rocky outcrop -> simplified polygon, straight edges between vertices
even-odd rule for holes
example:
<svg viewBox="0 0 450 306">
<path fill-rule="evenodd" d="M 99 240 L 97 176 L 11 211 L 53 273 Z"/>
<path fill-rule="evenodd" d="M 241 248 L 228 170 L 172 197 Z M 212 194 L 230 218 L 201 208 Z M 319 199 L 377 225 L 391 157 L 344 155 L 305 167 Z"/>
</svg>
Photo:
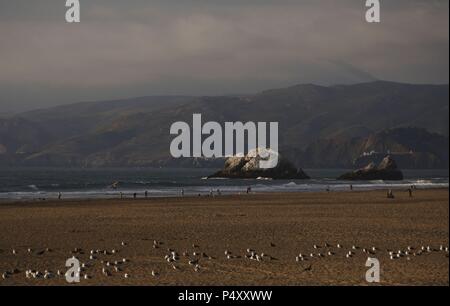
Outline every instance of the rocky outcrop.
<svg viewBox="0 0 450 306">
<path fill-rule="evenodd" d="M 307 179 L 311 178 L 301 169 L 298 169 L 289 161 L 278 154 L 278 164 L 273 168 L 266 169 L 260 168 L 260 161 L 265 160 L 258 155 L 251 152 L 244 157 L 230 157 L 225 162 L 224 168 L 209 177 L 210 178 L 222 178 L 245 179 L 267 178 L 272 179 Z"/>
<path fill-rule="evenodd" d="M 371 163 L 365 167 L 349 173 L 347 173 L 338 178 L 340 180 L 403 180 L 403 173 L 399 170 L 395 161 L 390 156 L 386 156 L 377 166 L 375 163 Z"/>
</svg>

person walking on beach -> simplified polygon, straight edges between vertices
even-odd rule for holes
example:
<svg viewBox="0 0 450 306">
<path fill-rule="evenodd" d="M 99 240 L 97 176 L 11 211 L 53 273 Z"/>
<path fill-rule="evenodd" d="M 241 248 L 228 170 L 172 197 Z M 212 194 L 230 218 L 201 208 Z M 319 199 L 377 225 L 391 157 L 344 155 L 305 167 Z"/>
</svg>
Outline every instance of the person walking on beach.
<svg viewBox="0 0 450 306">
<path fill-rule="evenodd" d="M 252 190 L 251 187 L 247 187 L 247 189 L 246 193 L 249 194 L 250 194 Z"/>
<path fill-rule="evenodd" d="M 62 198 L 62 194 L 60 191 L 58 195 L 58 200 L 61 200 Z"/>
<path fill-rule="evenodd" d="M 134 193 L 133 196 L 134 199 L 138 198 L 137 197 L 137 193 Z"/>
<path fill-rule="evenodd" d="M 412 198 L 413 196 L 413 188 L 412 187 L 408 189 L 409 197 Z"/>
<path fill-rule="evenodd" d="M 145 198 L 148 198 L 148 191 L 145 191 Z"/>
<path fill-rule="evenodd" d="M 184 197 L 185 193 L 184 188 L 182 188 L 181 191 L 181 196 Z"/>
</svg>

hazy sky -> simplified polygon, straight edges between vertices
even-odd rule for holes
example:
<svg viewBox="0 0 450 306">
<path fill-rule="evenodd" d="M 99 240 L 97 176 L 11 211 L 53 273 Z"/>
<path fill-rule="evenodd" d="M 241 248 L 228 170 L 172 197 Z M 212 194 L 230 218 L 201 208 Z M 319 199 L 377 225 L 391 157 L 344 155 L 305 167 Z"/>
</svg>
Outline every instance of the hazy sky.
<svg viewBox="0 0 450 306">
<path fill-rule="evenodd" d="M 382 0 L 381 24 L 369 24 L 365 22 L 365 0 L 150 0 L 81 0 L 81 24 L 69 24 L 65 22 L 65 0 L 0 0 L 0 112 L 24 110 L 80 101 L 164 94 L 210 95 L 256 92 L 263 89 L 287 86 L 300 83 L 335 84 L 351 83 L 381 79 L 417 83 L 449 83 L 449 0 Z"/>
</svg>

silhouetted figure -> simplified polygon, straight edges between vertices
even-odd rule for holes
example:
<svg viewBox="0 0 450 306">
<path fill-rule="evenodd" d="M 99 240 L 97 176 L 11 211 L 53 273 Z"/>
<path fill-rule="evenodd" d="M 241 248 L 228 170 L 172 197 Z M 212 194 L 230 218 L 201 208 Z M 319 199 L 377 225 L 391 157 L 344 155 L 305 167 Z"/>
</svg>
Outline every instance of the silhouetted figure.
<svg viewBox="0 0 450 306">
<path fill-rule="evenodd" d="M 250 194 L 252 190 L 252 188 L 251 187 L 247 187 L 247 192 L 245 193 Z"/>
<path fill-rule="evenodd" d="M 145 198 L 148 198 L 148 191 L 145 191 Z"/>
<path fill-rule="evenodd" d="M 58 199 L 61 200 L 62 199 L 62 195 L 61 191 L 58 195 Z"/>
<path fill-rule="evenodd" d="M 123 199 L 123 192 L 120 192 L 120 198 Z"/>
<path fill-rule="evenodd" d="M 411 188 L 408 189 L 409 197 L 412 198 L 413 196 L 413 189 Z"/>
<path fill-rule="evenodd" d="M 134 199 L 138 198 L 137 197 L 137 193 L 134 193 L 133 196 Z"/>
<path fill-rule="evenodd" d="M 392 189 L 390 189 L 387 194 L 387 198 L 390 199 L 394 199 L 395 197 L 393 193 Z"/>
<path fill-rule="evenodd" d="M 353 191 L 353 185 L 350 185 L 350 190 Z"/>
</svg>

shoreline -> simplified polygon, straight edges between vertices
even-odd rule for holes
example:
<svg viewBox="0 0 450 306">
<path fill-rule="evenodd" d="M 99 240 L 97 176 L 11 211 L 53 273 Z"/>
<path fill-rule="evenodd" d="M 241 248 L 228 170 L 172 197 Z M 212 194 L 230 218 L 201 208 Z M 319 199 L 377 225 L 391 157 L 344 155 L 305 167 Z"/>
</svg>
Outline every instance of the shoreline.
<svg viewBox="0 0 450 306">
<path fill-rule="evenodd" d="M 138 194 L 137 198 L 133 198 L 133 192 L 124 192 L 122 199 L 118 193 L 117 196 L 105 197 L 78 197 L 57 199 L 58 192 L 51 192 L 56 195 L 56 197 L 48 198 L 5 199 L 0 198 L 0 205 L 4 205 L 34 203 L 58 203 L 62 204 L 70 202 L 83 202 L 106 201 L 139 201 L 158 200 L 181 199 L 220 198 L 233 197 L 266 196 L 291 195 L 314 194 L 353 193 L 387 192 L 390 188 L 395 192 L 407 192 L 408 188 L 403 187 L 364 189 L 355 187 L 355 190 L 341 189 L 337 189 L 329 191 L 324 190 L 322 191 L 313 190 L 303 191 L 286 191 L 282 192 L 278 191 L 274 192 L 268 191 L 251 192 L 250 194 L 246 194 L 244 188 L 242 192 L 232 193 L 231 192 L 218 195 L 210 196 L 210 194 L 205 192 L 197 195 L 193 194 L 182 195 L 175 195 L 149 196 L 147 197 L 143 196 L 144 191 L 142 191 Z M 448 191 L 450 187 L 435 186 L 437 187 L 425 187 L 417 188 L 416 191 Z"/>
</svg>

